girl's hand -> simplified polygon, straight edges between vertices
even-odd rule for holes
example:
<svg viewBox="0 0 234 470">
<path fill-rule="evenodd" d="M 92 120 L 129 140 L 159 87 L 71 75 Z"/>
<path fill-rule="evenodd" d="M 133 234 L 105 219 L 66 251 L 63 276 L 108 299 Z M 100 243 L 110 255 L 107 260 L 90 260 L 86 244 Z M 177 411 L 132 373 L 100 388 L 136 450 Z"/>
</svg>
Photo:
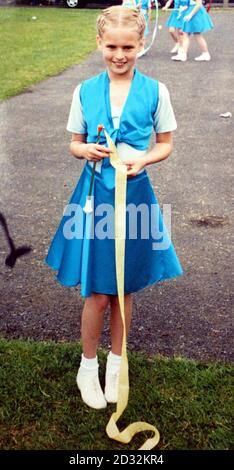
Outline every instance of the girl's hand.
<svg viewBox="0 0 234 470">
<path fill-rule="evenodd" d="M 188 8 L 188 6 L 184 5 L 185 6 L 180 6 L 179 8 L 180 12 L 186 11 Z"/>
<path fill-rule="evenodd" d="M 141 171 L 144 167 L 145 165 L 143 161 L 142 157 L 138 158 L 137 158 L 130 160 L 124 160 L 123 163 L 124 164 L 127 166 L 127 176 L 132 177 L 136 176 L 140 170 Z"/>
<path fill-rule="evenodd" d="M 84 158 L 89 161 L 96 162 L 97 162 L 103 159 L 104 158 L 111 156 L 109 155 L 111 150 L 108 148 L 103 146 L 103 145 L 92 143 L 88 143 L 84 145 L 84 148 L 82 153 Z"/>
<path fill-rule="evenodd" d="M 191 14 L 184 16 L 183 20 L 184 18 L 184 21 L 189 22 L 191 20 L 192 16 Z"/>
</svg>

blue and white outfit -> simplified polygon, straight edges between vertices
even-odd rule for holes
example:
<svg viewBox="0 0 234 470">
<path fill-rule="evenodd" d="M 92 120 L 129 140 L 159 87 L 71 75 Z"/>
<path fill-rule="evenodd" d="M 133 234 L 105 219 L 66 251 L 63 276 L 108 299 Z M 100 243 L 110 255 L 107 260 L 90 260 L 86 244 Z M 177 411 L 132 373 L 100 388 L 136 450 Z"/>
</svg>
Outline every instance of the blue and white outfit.
<svg viewBox="0 0 234 470">
<path fill-rule="evenodd" d="M 182 24 L 181 19 L 181 17 L 179 13 L 180 0 L 174 0 L 174 8 L 169 17 L 166 23 L 166 25 L 168 28 L 173 27 L 177 29 L 181 29 Z"/>
<path fill-rule="evenodd" d="M 191 20 L 187 22 L 183 20 L 181 28 L 183 32 L 189 33 L 202 33 L 209 30 L 213 28 L 214 26 L 213 22 L 210 16 L 207 12 L 203 5 L 202 5 L 195 15 L 191 18 Z M 182 18 L 185 16 L 190 14 L 193 10 L 196 5 L 196 4 L 195 0 L 187 0 L 188 7 L 182 14 Z M 183 1 L 184 3 L 186 0 L 180 0 L 180 5 L 181 5 Z"/>
<path fill-rule="evenodd" d="M 149 15 L 148 13 L 151 8 L 151 1 L 149 0 L 138 0 L 137 3 L 138 5 L 140 2 L 141 6 L 141 12 L 143 15 L 145 19 L 146 25 L 144 33 L 144 37 L 146 37 L 149 33 Z"/>
<path fill-rule="evenodd" d="M 122 109 L 111 107 L 109 91 L 109 75 L 104 72 L 84 82 L 76 88 L 73 97 L 67 128 L 71 133 L 85 134 L 88 142 L 97 142 L 97 124 L 102 123 L 115 143 L 121 158 L 129 158 L 144 154 L 148 149 L 150 137 L 154 128 L 156 133 L 168 132 L 176 129 L 176 123 L 171 105 L 168 91 L 164 85 L 144 75 L 135 68 L 134 75 L 128 96 Z M 50 246 L 46 260 L 47 264 L 57 271 L 57 280 L 62 284 L 70 287 L 81 284 L 81 294 L 85 297 L 90 296 L 92 292 L 113 295 L 117 295 L 114 232 L 112 237 L 97 237 L 94 229 L 94 237 L 85 237 L 85 227 L 87 215 L 81 210 L 77 216 L 75 207 L 84 207 L 90 184 L 92 162 L 86 162 L 82 174 L 69 202 L 74 205 L 73 214 L 65 212 Z M 142 235 L 141 217 L 137 217 L 137 237 L 131 237 L 129 215 L 126 210 L 125 277 L 125 294 L 135 292 L 151 284 L 182 275 L 183 272 L 172 243 L 166 230 L 166 248 L 160 245 L 164 223 L 158 204 L 146 171 L 144 169 L 135 176 L 127 179 L 127 198 L 126 205 L 134 204 L 138 208 L 143 206 L 149 209 L 149 226 L 160 225 L 156 236 L 150 232 L 146 237 Z M 114 209 L 115 181 L 115 169 L 111 166 L 109 158 L 104 158 L 95 175 L 93 190 L 94 201 L 93 226 L 104 221 L 100 217 L 100 206 L 107 203 Z M 67 223 L 73 230 L 73 236 L 64 236 Z M 83 226 L 81 237 L 76 236 L 76 230 Z M 104 135 L 100 143 L 106 145 Z M 158 249 L 154 248 L 158 243 Z"/>
<path fill-rule="evenodd" d="M 140 3 L 140 10 L 143 15 L 145 19 L 146 25 L 144 33 L 144 37 L 146 37 L 149 33 L 149 19 L 148 10 L 151 9 L 151 0 L 123 0 L 122 5 L 123 6 L 127 8 L 136 8 Z"/>
</svg>

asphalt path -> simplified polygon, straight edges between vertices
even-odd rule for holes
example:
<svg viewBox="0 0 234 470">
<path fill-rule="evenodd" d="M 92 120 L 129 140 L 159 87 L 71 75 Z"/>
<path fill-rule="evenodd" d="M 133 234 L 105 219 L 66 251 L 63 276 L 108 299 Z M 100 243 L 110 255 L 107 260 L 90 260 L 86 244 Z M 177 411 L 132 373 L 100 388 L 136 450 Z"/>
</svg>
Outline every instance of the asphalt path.
<svg viewBox="0 0 234 470">
<path fill-rule="evenodd" d="M 173 63 L 170 58 L 172 43 L 165 25 L 167 14 L 158 22 L 162 26 L 151 51 L 137 62 L 141 71 L 165 83 L 169 89 L 178 124 L 174 139 L 174 150 L 169 159 L 149 168 L 148 172 L 161 206 L 172 204 L 172 239 L 184 269 L 184 277 L 155 285 L 135 294 L 133 322 L 128 344 L 131 350 L 170 356 L 182 356 L 202 360 L 232 361 L 233 256 L 232 251 L 233 220 L 231 213 L 233 142 L 233 118 L 221 118 L 220 113 L 233 112 L 233 55 L 232 34 L 234 10 L 228 11 L 211 11 L 215 29 L 206 35 L 212 57 L 212 62 L 197 63 L 192 59 L 200 53 L 193 39 L 187 63 Z M 9 338 L 32 338 L 37 340 L 76 341 L 80 336 L 80 320 L 83 302 L 79 288 L 66 288 L 55 281 L 53 272 L 43 263 L 50 241 L 59 222 L 64 208 L 82 171 L 83 163 L 70 156 L 68 150 L 70 136 L 65 129 L 73 90 L 79 82 L 103 70 L 102 59 L 95 51 L 81 64 L 70 68 L 57 76 L 46 80 L 1 104 L 0 139 L 1 182 L 0 191 L 1 211 L 5 216 L 11 236 L 16 246 L 31 245 L 31 253 L 18 259 L 14 268 L 5 267 L 5 259 L 10 251 L 2 229 L 0 232 L 0 335 Z M 110 343 L 107 312 L 102 344 L 106 348 Z"/>
</svg>

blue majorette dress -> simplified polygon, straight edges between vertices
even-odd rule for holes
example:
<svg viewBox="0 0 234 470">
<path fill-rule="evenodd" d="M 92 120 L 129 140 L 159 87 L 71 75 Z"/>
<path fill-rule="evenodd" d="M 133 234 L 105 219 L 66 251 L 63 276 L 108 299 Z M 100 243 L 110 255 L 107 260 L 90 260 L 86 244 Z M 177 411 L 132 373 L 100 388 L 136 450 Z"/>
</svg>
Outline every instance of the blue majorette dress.
<svg viewBox="0 0 234 470">
<path fill-rule="evenodd" d="M 144 37 L 148 36 L 149 32 L 149 18 L 148 11 L 150 6 L 149 4 L 149 0 L 140 0 L 142 1 L 137 0 L 137 4 L 141 3 L 141 12 L 143 15 L 144 16 L 146 25 L 144 33 Z"/>
<path fill-rule="evenodd" d="M 117 295 L 115 260 L 114 220 L 112 222 L 112 230 L 108 230 L 108 236 L 97 234 L 96 227 L 105 229 L 105 209 L 114 208 L 115 180 L 115 170 L 110 164 L 109 158 L 104 158 L 100 172 L 95 174 L 93 191 L 94 201 L 94 214 L 92 234 L 87 233 L 88 221 L 87 216 L 83 211 L 89 189 L 92 168 L 87 161 L 85 165 L 82 174 L 74 191 L 50 246 L 46 259 L 46 263 L 57 272 L 57 279 L 61 284 L 71 287 L 81 284 L 81 294 L 85 297 L 90 296 L 92 292 L 113 295 Z M 125 270 L 125 294 L 135 292 L 151 284 L 171 278 L 182 275 L 183 271 L 165 227 L 158 204 L 146 171 L 144 170 L 136 176 L 128 179 L 127 184 L 127 208 L 134 209 L 126 211 L 127 230 L 126 237 Z M 85 118 L 87 131 L 87 142 L 97 142 L 97 127 L 99 123 L 103 124 L 115 143 L 124 142 L 140 150 L 148 149 L 149 141 L 153 127 L 153 117 L 157 108 L 158 98 L 158 82 L 146 76 L 135 70 L 129 94 L 121 116 L 119 128 L 114 129 L 111 113 L 109 90 L 109 78 L 107 72 L 102 73 L 94 78 L 84 81 L 81 86 L 80 97 Z M 139 212 L 137 219 L 137 236 L 133 233 L 130 219 L 136 208 Z M 104 136 L 100 144 L 106 144 Z M 140 223 L 143 217 L 145 223 Z"/>
<path fill-rule="evenodd" d="M 169 27 L 173 27 L 177 29 L 180 29 L 182 25 L 181 19 L 181 15 L 179 11 L 180 0 L 175 0 L 174 3 L 174 8 L 169 17 L 166 23 L 166 25 L 169 29 Z"/>
<path fill-rule="evenodd" d="M 122 4 L 122 6 L 126 7 L 127 8 L 136 8 L 140 3 L 141 12 L 143 15 L 145 19 L 146 26 L 145 27 L 144 33 L 144 37 L 148 36 L 149 32 L 149 18 L 148 11 L 150 7 L 151 9 L 151 5 L 149 0 L 124 0 Z"/>
<path fill-rule="evenodd" d="M 214 26 L 213 22 L 210 16 L 207 12 L 203 5 L 202 5 L 195 15 L 193 16 L 191 20 L 187 22 L 185 21 L 182 22 L 182 30 L 187 33 L 202 33 L 209 30 L 213 28 Z M 183 17 L 191 13 L 191 12 L 194 8 L 196 4 L 197 3 L 193 0 L 188 0 L 187 3 L 188 4 L 188 8 L 183 12 L 182 17 Z M 186 0 L 180 0 L 180 5 L 182 1 L 184 3 L 186 3 Z"/>
</svg>

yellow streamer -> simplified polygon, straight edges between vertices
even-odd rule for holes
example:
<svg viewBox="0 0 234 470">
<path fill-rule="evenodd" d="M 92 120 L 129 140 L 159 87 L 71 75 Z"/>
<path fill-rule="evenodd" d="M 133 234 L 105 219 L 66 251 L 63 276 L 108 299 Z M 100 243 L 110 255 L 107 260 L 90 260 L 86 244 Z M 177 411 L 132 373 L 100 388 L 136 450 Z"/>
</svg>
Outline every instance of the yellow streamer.
<svg viewBox="0 0 234 470">
<path fill-rule="evenodd" d="M 119 431 L 118 427 L 116 423 L 124 411 L 128 404 L 129 388 L 128 361 L 127 355 L 126 334 L 124 303 L 124 279 L 126 224 L 126 199 L 127 177 L 127 168 L 120 159 L 115 145 L 108 133 L 104 130 L 108 146 L 111 150 L 110 161 L 116 171 L 115 178 L 115 248 L 116 270 L 118 296 L 123 327 L 123 336 L 120 371 L 117 406 L 116 410 L 112 415 L 106 427 L 106 431 L 109 438 L 124 443 L 129 443 L 135 434 L 144 431 L 150 431 L 154 432 L 154 436 L 146 441 L 138 450 L 150 450 L 158 444 L 160 437 L 159 433 L 156 427 L 145 422 L 135 422 L 126 427 L 123 431 Z"/>
</svg>

